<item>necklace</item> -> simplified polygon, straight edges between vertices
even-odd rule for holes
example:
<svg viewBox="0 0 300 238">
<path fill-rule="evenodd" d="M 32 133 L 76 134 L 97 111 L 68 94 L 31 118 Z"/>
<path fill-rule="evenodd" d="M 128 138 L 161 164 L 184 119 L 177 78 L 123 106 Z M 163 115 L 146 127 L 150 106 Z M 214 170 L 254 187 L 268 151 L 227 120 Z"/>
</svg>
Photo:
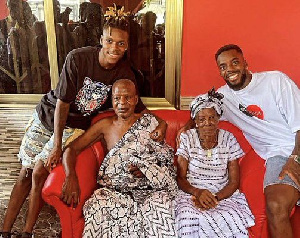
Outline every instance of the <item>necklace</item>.
<svg viewBox="0 0 300 238">
<path fill-rule="evenodd" d="M 212 149 L 217 145 L 217 141 L 215 141 L 213 145 L 214 146 L 211 146 L 207 147 L 202 144 L 201 143 L 200 141 L 201 146 L 206 152 L 207 157 L 210 158 L 212 157 Z"/>
<path fill-rule="evenodd" d="M 198 135 L 200 142 L 200 144 L 203 150 L 204 149 L 206 152 L 206 156 L 209 158 L 213 157 L 212 156 L 212 149 L 217 146 L 218 142 L 218 132 L 216 135 L 215 139 L 212 141 L 211 141 L 206 142 L 207 141 L 205 139 L 201 139 L 198 131 Z M 205 142 L 207 143 L 210 145 L 208 146 L 204 145 Z"/>
</svg>

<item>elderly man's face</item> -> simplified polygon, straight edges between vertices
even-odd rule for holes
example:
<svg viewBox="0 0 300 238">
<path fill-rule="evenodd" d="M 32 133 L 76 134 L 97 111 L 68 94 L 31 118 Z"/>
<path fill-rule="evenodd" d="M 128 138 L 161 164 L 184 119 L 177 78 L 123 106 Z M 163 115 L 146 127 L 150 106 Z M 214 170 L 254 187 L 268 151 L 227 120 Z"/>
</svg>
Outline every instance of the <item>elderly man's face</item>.
<svg viewBox="0 0 300 238">
<path fill-rule="evenodd" d="M 251 79 L 249 76 L 248 67 L 243 55 L 234 49 L 226 51 L 225 51 L 220 54 L 217 59 L 217 63 L 221 77 L 223 77 L 226 82 L 228 86 L 234 90 L 239 90 L 247 86 Z"/>
<path fill-rule="evenodd" d="M 209 136 L 215 134 L 218 128 L 219 116 L 214 108 L 205 108 L 201 110 L 200 110 L 196 116 L 195 121 L 195 122 L 200 133 L 200 134 Z"/>
<path fill-rule="evenodd" d="M 118 117 L 125 119 L 133 115 L 134 113 L 135 107 L 138 101 L 138 97 L 136 94 L 135 85 L 130 81 L 124 81 L 120 82 L 116 82 L 113 88 L 112 94 L 112 98 L 113 108 Z"/>
</svg>

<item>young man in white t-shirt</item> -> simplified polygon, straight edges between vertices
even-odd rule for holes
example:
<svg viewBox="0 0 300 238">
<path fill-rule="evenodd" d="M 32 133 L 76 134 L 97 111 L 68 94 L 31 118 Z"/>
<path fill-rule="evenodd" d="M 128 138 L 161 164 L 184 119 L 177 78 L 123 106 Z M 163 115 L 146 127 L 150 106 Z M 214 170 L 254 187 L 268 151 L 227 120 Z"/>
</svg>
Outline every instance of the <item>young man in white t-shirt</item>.
<svg viewBox="0 0 300 238">
<path fill-rule="evenodd" d="M 264 193 L 266 198 L 268 223 L 272 237 L 278 237 L 293 238 L 289 217 L 291 210 L 300 198 L 300 90 L 294 82 L 284 74 L 278 71 L 255 73 L 250 72 L 242 51 L 237 45 L 225 45 L 219 49 L 215 55 L 220 74 L 225 80 L 227 85 L 222 86 L 218 91 L 224 95 L 224 110 L 223 119 L 227 120 L 239 127 L 256 152 L 266 161 L 266 170 L 264 182 Z"/>
</svg>

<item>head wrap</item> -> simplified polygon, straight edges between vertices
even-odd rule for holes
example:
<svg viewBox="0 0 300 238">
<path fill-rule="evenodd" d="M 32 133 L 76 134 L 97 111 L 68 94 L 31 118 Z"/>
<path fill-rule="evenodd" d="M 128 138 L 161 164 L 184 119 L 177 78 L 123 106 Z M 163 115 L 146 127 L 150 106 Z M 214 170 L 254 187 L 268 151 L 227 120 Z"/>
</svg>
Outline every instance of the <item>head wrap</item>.
<svg viewBox="0 0 300 238">
<path fill-rule="evenodd" d="M 191 117 L 194 120 L 196 116 L 199 111 L 205 108 L 214 108 L 219 115 L 221 116 L 223 112 L 222 103 L 223 94 L 216 92 L 214 88 L 212 88 L 208 93 L 201 95 L 197 96 L 191 103 L 190 105 Z"/>
</svg>

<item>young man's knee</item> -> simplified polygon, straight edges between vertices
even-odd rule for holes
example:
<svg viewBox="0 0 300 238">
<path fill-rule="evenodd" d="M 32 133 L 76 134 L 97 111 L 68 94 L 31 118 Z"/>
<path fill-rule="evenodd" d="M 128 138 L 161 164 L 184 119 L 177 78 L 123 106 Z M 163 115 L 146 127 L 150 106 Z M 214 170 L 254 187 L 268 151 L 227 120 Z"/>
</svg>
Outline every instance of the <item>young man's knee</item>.
<svg viewBox="0 0 300 238">
<path fill-rule="evenodd" d="M 291 206 L 292 206 L 289 202 L 288 204 L 286 197 L 278 194 L 276 195 L 267 197 L 266 202 L 266 207 L 268 216 L 272 216 L 268 218 L 275 217 L 278 219 L 284 219 L 289 218 L 289 214 L 291 210 Z"/>
<path fill-rule="evenodd" d="M 291 211 L 295 204 L 298 199 L 295 196 L 294 189 L 292 186 L 286 185 L 277 185 L 279 184 L 275 185 L 269 186 L 265 188 L 265 193 L 267 209 L 270 211 L 279 212 Z"/>
<path fill-rule="evenodd" d="M 44 183 L 44 182 L 48 176 L 49 174 L 47 170 L 41 165 L 39 166 L 35 166 L 35 167 L 32 174 L 32 179 L 35 184 Z"/>
<path fill-rule="evenodd" d="M 21 184 L 23 186 L 31 184 L 32 178 L 32 169 L 27 169 L 29 168 L 22 167 L 20 171 L 19 176 L 17 180 L 17 183 Z"/>
<path fill-rule="evenodd" d="M 266 201 L 266 207 L 269 213 L 276 214 L 281 214 L 283 210 L 284 212 L 286 209 L 286 207 L 282 205 L 279 201 L 279 200 L 274 199 L 270 199 Z"/>
</svg>

